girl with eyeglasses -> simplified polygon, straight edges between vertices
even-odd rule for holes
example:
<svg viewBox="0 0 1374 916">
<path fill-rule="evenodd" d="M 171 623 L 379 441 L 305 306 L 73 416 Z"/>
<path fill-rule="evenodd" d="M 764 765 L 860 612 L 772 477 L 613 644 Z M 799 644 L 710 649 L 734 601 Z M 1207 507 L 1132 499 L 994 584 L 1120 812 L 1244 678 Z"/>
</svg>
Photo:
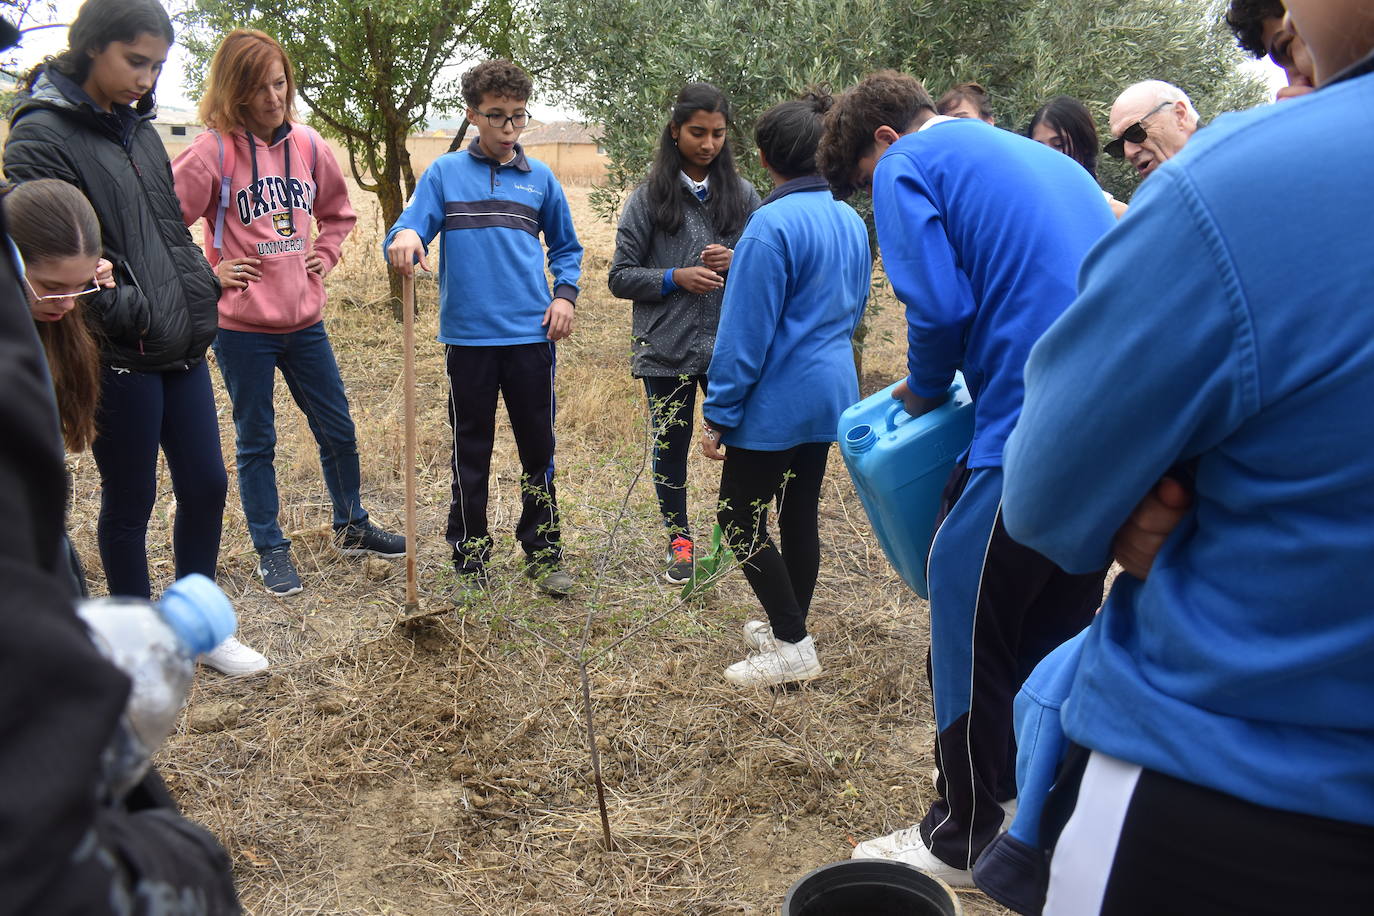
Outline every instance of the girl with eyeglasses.
<svg viewBox="0 0 1374 916">
<path fill-rule="evenodd" d="M 149 598 L 152 590 L 147 557 L 147 525 L 157 498 L 158 450 L 166 457 L 177 507 L 172 539 L 176 578 L 195 572 L 215 577 L 227 482 L 205 352 L 215 332 L 218 285 L 205 259 L 182 223 L 166 151 L 152 123 L 155 113 L 153 91 L 174 36 L 167 12 L 157 0 L 86 0 L 69 31 L 69 49 L 34 69 L 13 113 L 3 161 L 7 178 L 18 183 L 49 177 L 75 185 L 91 203 L 97 217 L 105 256 L 112 262 L 114 284 L 88 296 L 83 306 L 99 345 L 100 394 L 91 449 L 101 476 L 101 505 L 97 536 L 109 594 Z M 232 637 L 203 659 L 224 673 L 239 675 L 263 669 L 267 660 Z"/>
<path fill-rule="evenodd" d="M 731 123 L 731 104 L 721 91 L 708 83 L 691 83 L 681 90 L 660 138 L 657 154 L 647 178 L 631 195 L 620 218 L 609 283 L 613 296 L 632 300 L 632 374 L 644 382 L 653 426 L 653 473 L 659 509 L 669 534 L 665 580 L 676 585 L 691 580 L 694 570 L 693 544 L 686 499 L 687 460 L 693 436 L 696 389 L 706 390 L 706 371 L 715 341 L 726 277 L 732 263 L 733 245 L 761 200 L 752 185 L 737 173 L 728 134 Z"/>
<path fill-rule="evenodd" d="M 54 179 L 41 179 L 4 189 L 4 204 L 9 232 L 24 265 L 24 287 L 38 334 L 47 356 L 67 452 L 83 453 L 96 437 L 96 413 L 100 392 L 100 352 L 78 300 L 106 288 L 114 288 L 111 263 L 101 256 L 100 226 L 88 201 L 75 187 Z"/>
</svg>

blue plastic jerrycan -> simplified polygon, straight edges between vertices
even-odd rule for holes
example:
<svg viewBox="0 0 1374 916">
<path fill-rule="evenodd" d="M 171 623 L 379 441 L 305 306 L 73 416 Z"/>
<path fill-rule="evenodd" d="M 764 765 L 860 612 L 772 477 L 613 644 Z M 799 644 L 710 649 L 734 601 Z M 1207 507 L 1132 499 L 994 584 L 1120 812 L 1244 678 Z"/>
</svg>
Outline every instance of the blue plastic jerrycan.
<svg viewBox="0 0 1374 916">
<path fill-rule="evenodd" d="M 889 561 L 903 579 L 921 598 L 928 598 L 926 563 L 944 485 L 957 459 L 971 442 L 974 425 L 974 405 L 960 373 L 956 373 L 948 401 L 922 417 L 912 418 L 891 395 L 898 382 L 846 409 L 840 417 L 838 431 L 840 450 L 873 529 Z"/>
</svg>

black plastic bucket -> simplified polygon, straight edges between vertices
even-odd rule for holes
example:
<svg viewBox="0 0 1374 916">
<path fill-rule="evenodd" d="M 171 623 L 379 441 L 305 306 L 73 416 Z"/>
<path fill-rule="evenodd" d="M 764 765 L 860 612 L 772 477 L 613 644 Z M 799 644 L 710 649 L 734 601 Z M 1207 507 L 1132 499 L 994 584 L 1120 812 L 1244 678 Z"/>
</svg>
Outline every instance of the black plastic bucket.
<svg viewBox="0 0 1374 916">
<path fill-rule="evenodd" d="M 783 904 L 782 916 L 961 916 L 962 910 L 955 896 L 947 885 L 923 871 L 901 862 L 879 859 L 852 859 L 822 866 L 799 879 L 788 892 Z"/>
</svg>

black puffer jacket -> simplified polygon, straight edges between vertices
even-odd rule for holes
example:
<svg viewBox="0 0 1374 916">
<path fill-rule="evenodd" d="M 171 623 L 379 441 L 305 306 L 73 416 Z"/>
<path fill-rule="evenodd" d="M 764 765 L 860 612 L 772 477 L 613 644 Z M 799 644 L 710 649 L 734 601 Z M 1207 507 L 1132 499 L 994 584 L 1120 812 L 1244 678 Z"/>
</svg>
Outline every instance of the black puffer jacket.
<svg viewBox="0 0 1374 916">
<path fill-rule="evenodd" d="M 62 75 L 48 71 L 41 75 L 29 95 L 17 103 L 3 157 L 6 177 L 13 182 L 55 177 L 79 187 L 92 203 L 100 220 L 105 257 L 115 264 L 116 288 L 92 295 L 85 306 L 93 326 L 100 330 L 102 357 L 106 365 L 143 371 L 186 369 L 202 359 L 217 330 L 219 283 L 185 225 L 174 190 L 170 162 L 151 121 L 154 115 L 112 114 L 97 109 Z"/>
</svg>

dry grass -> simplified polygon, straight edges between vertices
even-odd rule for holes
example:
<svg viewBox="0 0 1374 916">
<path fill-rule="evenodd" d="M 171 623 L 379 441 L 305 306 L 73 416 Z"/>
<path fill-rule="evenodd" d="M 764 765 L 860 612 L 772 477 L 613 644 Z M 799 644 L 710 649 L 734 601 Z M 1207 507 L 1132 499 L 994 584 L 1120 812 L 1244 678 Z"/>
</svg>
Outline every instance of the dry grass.
<svg viewBox="0 0 1374 916">
<path fill-rule="evenodd" d="M 542 598 L 521 576 L 511 532 L 519 512 L 518 465 L 505 423 L 498 427 L 490 504 L 497 559 L 492 600 L 483 606 L 440 614 L 418 631 L 394 626 L 404 598 L 403 569 L 341 560 L 328 547 L 329 508 L 308 426 L 278 385 L 278 470 L 284 518 L 307 591 L 286 601 L 267 597 L 253 577 L 254 559 L 233 485 L 226 519 L 219 580 L 239 609 L 242 637 L 276 662 L 270 674 L 237 682 L 202 673 L 184 721 L 160 757 L 168 782 L 190 816 L 207 825 L 231 850 L 245 907 L 255 914 L 772 914 L 792 880 L 815 866 L 848 856 L 852 841 L 914 822 L 929 801 L 930 709 L 922 667 L 927 638 L 927 608 L 890 572 L 837 457 L 833 456 L 822 505 L 823 566 L 811 621 L 828 674 L 795 692 L 740 691 L 721 680 L 720 670 L 743 655 L 739 627 L 758 607 L 739 574 L 683 606 L 659 579 L 663 539 L 644 465 L 645 409 L 641 390 L 628 374 L 628 304 L 611 298 L 603 285 L 615 233 L 590 215 L 586 188 L 571 188 L 574 211 L 588 253 L 576 334 L 559 349 L 559 483 L 568 565 L 581 590 L 563 603 Z M 378 248 L 382 230 L 375 213 L 364 217 L 331 281 L 330 329 L 359 427 L 366 504 L 379 523 L 401 527 L 402 407 L 399 331 L 389 318 Z M 443 611 L 453 582 L 442 532 L 449 478 L 441 351 L 433 341 L 435 285 L 419 283 L 419 568 L 422 607 Z M 577 666 L 558 648 L 577 651 L 586 626 L 589 649 L 603 648 L 641 627 L 592 666 L 591 684 L 616 851 L 603 851 L 581 716 Z M 89 458 L 78 460 L 73 528 L 100 588 L 94 530 L 99 492 Z M 704 526 L 714 501 L 716 467 L 695 460 L 688 485 L 693 516 Z M 154 575 L 169 581 L 168 483 L 149 532 Z M 901 349 L 889 341 L 868 351 L 866 391 L 901 371 Z M 233 424 L 215 372 L 225 454 L 232 478 Z M 889 304 L 878 317 L 878 331 L 901 339 L 899 310 Z M 965 894 L 966 913 L 1001 913 L 978 894 Z"/>
</svg>

